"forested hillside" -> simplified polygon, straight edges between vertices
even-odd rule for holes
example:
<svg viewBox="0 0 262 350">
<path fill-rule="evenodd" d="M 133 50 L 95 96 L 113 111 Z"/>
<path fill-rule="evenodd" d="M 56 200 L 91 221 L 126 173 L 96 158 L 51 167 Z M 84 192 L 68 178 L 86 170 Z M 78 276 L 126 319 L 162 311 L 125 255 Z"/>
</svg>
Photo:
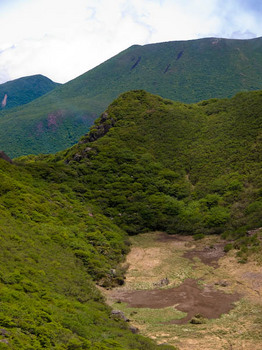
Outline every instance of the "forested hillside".
<svg viewBox="0 0 262 350">
<path fill-rule="evenodd" d="M 169 99 L 190 103 L 211 98 L 217 98 L 230 97 L 241 91 L 257 90 L 262 88 L 262 38 L 247 40 L 237 40 L 210 38 L 196 40 L 167 42 L 142 46 L 135 45 L 120 53 L 102 64 L 27 105 L 18 109 L 0 112 L 0 147 L 13 157 L 28 154 L 53 153 L 71 146 L 87 131 L 94 121 L 119 94 L 134 89 L 142 89 Z"/>
<path fill-rule="evenodd" d="M 0 289 L 1 299 L 0 322 L 0 339 L 2 348 L 23 349 L 171 349 L 171 346 L 156 345 L 151 341 L 131 332 L 128 323 L 111 314 L 110 308 L 105 305 L 95 283 L 106 288 L 124 283 L 124 269 L 119 263 L 123 261 L 129 249 L 128 234 L 132 235 L 151 230 L 161 230 L 171 234 L 194 235 L 197 239 L 206 234 L 219 234 L 229 241 L 226 250 L 236 248 L 238 261 L 244 263 L 251 258 L 261 263 L 261 231 L 257 230 L 262 226 L 262 143 L 262 92 L 239 93 L 232 99 L 212 99 L 189 105 L 169 100 L 139 90 L 123 94 L 111 104 L 77 145 L 53 155 L 28 156 L 15 159 L 13 163 L 0 159 L 0 222 L 1 238 Z"/>
<path fill-rule="evenodd" d="M 9 109 L 13 107 L 17 107 L 26 104 L 43 95 L 49 92 L 59 85 L 46 77 L 41 75 L 35 75 L 21 78 L 6 82 L 7 83 L 0 84 L 0 89 L 1 109 Z"/>
<path fill-rule="evenodd" d="M 153 342 L 131 332 L 127 323 L 112 315 L 110 309 L 106 306 L 100 293 L 95 286 L 95 281 L 106 287 L 123 283 L 123 271 L 119 270 L 117 263 L 123 260 L 128 248 L 125 233 L 104 216 L 87 201 L 83 201 L 77 196 L 78 191 L 74 179 L 78 174 L 68 167 L 42 167 L 41 177 L 53 171 L 52 177 L 44 180 L 37 177 L 22 166 L 12 164 L 0 159 L 0 222 L 1 242 L 0 259 L 1 263 L 0 274 L 0 294 L 1 298 L 0 319 L 0 349 L 28 350 L 47 349 L 104 349 L 160 349 Z M 166 350 L 173 347 L 161 347 Z"/>
<path fill-rule="evenodd" d="M 107 216 L 114 218 L 114 222 L 130 233 L 136 233 L 142 230 L 164 230 L 170 233 L 198 234 L 205 233 L 221 233 L 245 235 L 246 230 L 262 226 L 261 179 L 261 161 L 262 149 L 261 138 L 262 116 L 262 92 L 241 93 L 230 99 L 204 101 L 194 105 L 188 105 L 163 99 L 142 91 L 135 91 L 124 94 L 111 104 L 106 112 L 98 119 L 88 135 L 83 138 L 78 145 L 56 156 L 56 160 L 61 158 L 78 171 L 80 180 L 87 189 L 84 195 L 100 205 Z"/>
</svg>

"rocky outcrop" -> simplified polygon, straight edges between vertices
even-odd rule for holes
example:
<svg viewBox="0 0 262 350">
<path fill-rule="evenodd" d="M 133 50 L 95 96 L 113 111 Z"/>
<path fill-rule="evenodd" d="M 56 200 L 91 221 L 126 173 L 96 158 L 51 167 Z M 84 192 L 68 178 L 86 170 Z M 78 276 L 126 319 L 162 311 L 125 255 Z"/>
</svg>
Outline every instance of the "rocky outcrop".
<svg viewBox="0 0 262 350">
<path fill-rule="evenodd" d="M 114 126 L 116 122 L 114 118 L 110 117 L 109 116 L 107 112 L 104 112 L 93 127 L 92 126 L 89 132 L 89 133 L 84 136 L 79 142 L 79 144 L 91 143 L 102 137 L 107 134 L 108 131 Z M 92 157 L 92 155 L 96 154 L 96 148 L 94 147 L 86 147 L 86 148 L 74 154 L 72 158 L 65 160 L 66 165 L 72 161 L 80 162 L 82 159 L 86 159 Z"/>
<path fill-rule="evenodd" d="M 8 157 L 4 152 L 5 151 L 0 151 L 0 159 L 2 159 L 12 164 L 13 163 L 11 158 Z"/>
<path fill-rule="evenodd" d="M 111 315 L 117 318 L 121 319 L 125 322 L 130 322 L 130 319 L 127 318 L 122 311 L 118 310 L 112 310 L 111 313 Z M 129 329 L 133 334 L 137 334 L 139 333 L 139 329 L 136 327 L 132 325 L 131 326 L 130 324 Z"/>
<path fill-rule="evenodd" d="M 262 227 L 259 228 L 247 231 L 246 234 L 248 236 L 252 236 L 260 232 L 261 230 L 262 232 Z"/>
<path fill-rule="evenodd" d="M 131 325 L 129 328 L 132 333 L 134 334 L 138 334 L 139 333 L 139 329 L 136 327 Z"/>
<path fill-rule="evenodd" d="M 160 281 L 153 283 L 153 285 L 157 287 L 161 287 L 169 285 L 170 282 L 168 278 L 167 277 L 165 278 L 160 280 Z"/>
<path fill-rule="evenodd" d="M 1 104 L 2 108 L 6 107 L 7 101 L 7 96 L 8 98 L 7 94 L 5 94 Z"/>
<path fill-rule="evenodd" d="M 73 155 L 72 157 L 65 160 L 65 163 L 68 164 L 72 161 L 80 162 L 83 159 L 87 159 L 91 157 L 93 155 L 97 153 L 97 150 L 95 148 L 87 147 L 85 149 L 78 152 Z M 82 143 L 84 143 L 83 141 Z"/>
<path fill-rule="evenodd" d="M 123 320 L 123 321 L 128 322 L 130 321 L 124 314 L 122 311 L 118 310 L 113 310 L 111 311 L 111 315 L 112 315 Z"/>
<path fill-rule="evenodd" d="M 115 125 L 115 121 L 114 118 L 110 117 L 109 116 L 107 112 L 104 112 L 98 120 L 97 124 L 93 126 L 90 130 L 90 131 L 79 143 L 81 144 L 91 142 L 93 142 L 103 136 Z"/>
</svg>

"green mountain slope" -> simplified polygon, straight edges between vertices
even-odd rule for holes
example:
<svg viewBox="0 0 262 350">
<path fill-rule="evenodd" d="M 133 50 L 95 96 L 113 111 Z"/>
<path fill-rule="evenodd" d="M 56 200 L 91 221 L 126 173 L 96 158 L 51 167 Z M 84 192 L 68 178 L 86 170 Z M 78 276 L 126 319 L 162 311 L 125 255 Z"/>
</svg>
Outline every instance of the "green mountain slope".
<svg viewBox="0 0 262 350">
<path fill-rule="evenodd" d="M 80 173 L 79 179 L 87 188 L 86 197 L 100 205 L 106 215 L 114 219 L 115 223 L 131 233 L 147 230 L 163 230 L 173 233 L 179 232 L 188 234 L 201 233 L 221 233 L 226 231 L 229 235 L 234 232 L 242 236 L 249 229 L 262 226 L 262 204 L 261 200 L 262 190 L 262 92 L 239 93 L 234 98 L 230 99 L 204 101 L 194 105 L 188 105 L 163 99 L 142 91 L 134 91 L 122 95 L 110 105 L 108 109 L 91 129 L 89 134 L 71 149 L 61 153 L 56 159 L 61 157 Z"/>
<path fill-rule="evenodd" d="M 111 104 L 77 145 L 53 155 L 28 156 L 18 159 L 12 164 L 0 158 L 0 231 L 1 235 L 0 266 L 0 345 L 6 349 L 125 349 L 169 349 L 173 347 L 156 345 L 151 341 L 131 332 L 126 322 L 113 316 L 93 283 L 108 287 L 124 283 L 124 268 L 119 265 L 129 250 L 127 235 L 150 230 L 163 230 L 169 233 L 196 234 L 198 238 L 205 234 L 220 234 L 231 240 L 226 249 L 237 248 L 239 262 L 244 262 L 251 256 L 261 262 L 261 243 L 262 205 L 262 91 L 237 94 L 233 99 L 213 99 L 190 105 L 161 98 L 141 90 L 123 94 Z M 253 230 L 252 234 L 246 235 L 247 230 Z"/>
<path fill-rule="evenodd" d="M 0 259 L 0 296 L 1 300 L 0 315 L 0 349 L 60 349 L 88 349 L 92 350 L 123 349 L 172 349 L 172 347 L 159 347 L 151 341 L 132 333 L 127 323 L 111 315 L 111 311 L 104 303 L 102 296 L 95 286 L 94 280 L 105 286 L 123 282 L 122 271 L 118 269 L 117 265 L 127 251 L 126 234 L 87 202 L 82 201 L 77 194 L 79 190 L 74 182 L 76 173 L 67 166 L 51 166 L 41 163 L 29 172 L 22 166 L 12 165 L 0 158 L 0 237 L 1 242 Z"/>
<path fill-rule="evenodd" d="M 61 150 L 74 144 L 89 128 L 95 119 L 106 107 L 113 100 L 120 94 L 131 89 L 142 89 L 159 95 L 165 98 L 191 103 L 210 98 L 229 97 L 240 91 L 262 89 L 262 38 L 247 40 L 236 40 L 207 38 L 198 40 L 170 42 L 140 46 L 133 46 L 88 72 L 24 107 L 10 111 L 2 112 L 0 116 L 0 147 L 12 156 L 17 156 L 27 154 L 48 153 Z"/>
<path fill-rule="evenodd" d="M 8 109 L 26 104 L 39 97 L 49 92 L 59 85 L 46 77 L 41 75 L 35 75 L 31 76 L 25 77 L 10 81 L 0 85 L 0 91 L 1 109 Z"/>
</svg>

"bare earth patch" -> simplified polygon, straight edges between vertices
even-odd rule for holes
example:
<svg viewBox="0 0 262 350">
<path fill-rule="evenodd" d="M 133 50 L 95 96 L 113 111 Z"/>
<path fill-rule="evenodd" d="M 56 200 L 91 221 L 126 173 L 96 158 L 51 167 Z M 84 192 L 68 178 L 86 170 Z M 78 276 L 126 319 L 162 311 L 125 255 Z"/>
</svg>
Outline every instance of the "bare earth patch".
<svg viewBox="0 0 262 350">
<path fill-rule="evenodd" d="M 220 243 L 210 247 L 208 246 L 204 247 L 204 248 L 199 250 L 193 249 L 188 251 L 184 253 L 184 257 L 194 261 L 194 258 L 199 258 L 203 263 L 214 267 L 219 267 L 218 260 L 225 255 L 224 250 L 224 243 Z"/>
<path fill-rule="evenodd" d="M 216 236 L 207 237 L 199 241 L 195 241 L 189 236 L 171 236 L 159 232 L 137 235 L 131 238 L 132 248 L 126 260 L 129 265 L 124 286 L 104 292 L 108 302 L 114 309 L 121 310 L 130 320 L 131 324 L 138 328 L 141 334 L 148 336 L 158 342 L 173 345 L 178 349 L 215 350 L 229 349 L 238 350 L 262 350 L 262 268 L 254 262 L 238 264 L 233 251 L 225 254 L 223 249 L 225 243 Z M 165 281 L 162 288 L 159 282 Z"/>
<path fill-rule="evenodd" d="M 164 289 L 142 290 L 117 292 L 118 301 L 127 303 L 129 307 L 138 308 L 151 308 L 155 309 L 169 307 L 167 306 L 172 306 L 181 311 L 187 313 L 187 316 L 178 320 L 171 320 L 169 323 L 184 324 L 191 320 L 194 316 L 199 314 L 206 318 L 217 318 L 234 307 L 233 302 L 237 301 L 240 297 L 237 293 L 233 294 L 227 294 L 222 291 L 215 290 L 212 286 L 205 285 L 204 288 L 198 285 L 196 280 L 190 279 L 186 279 L 179 287 Z M 114 298 L 114 294 L 110 295 Z"/>
</svg>

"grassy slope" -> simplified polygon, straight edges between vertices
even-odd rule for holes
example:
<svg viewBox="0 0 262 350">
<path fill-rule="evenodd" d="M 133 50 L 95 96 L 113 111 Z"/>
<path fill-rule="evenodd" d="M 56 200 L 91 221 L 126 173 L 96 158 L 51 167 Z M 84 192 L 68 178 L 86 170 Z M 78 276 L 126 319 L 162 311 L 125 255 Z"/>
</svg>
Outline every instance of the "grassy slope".
<svg viewBox="0 0 262 350">
<path fill-rule="evenodd" d="M 131 333 L 126 323 L 110 316 L 110 310 L 105 304 L 93 281 L 98 280 L 105 285 L 118 282 L 122 277 L 118 270 L 112 275 L 110 269 L 114 269 L 127 250 L 125 234 L 85 201 L 84 204 L 71 188 L 74 184 L 75 173 L 67 167 L 48 167 L 43 164 L 33 167 L 29 173 L 23 166 L 12 165 L 0 159 L 0 229 L 1 233 L 0 270 L 0 295 L 1 299 L 0 314 L 0 339 L 1 349 L 94 349 L 156 349 L 156 345 L 142 337 Z"/>
<path fill-rule="evenodd" d="M 6 110 L 8 109 L 26 104 L 39 97 L 49 92 L 59 85 L 46 77 L 41 75 L 35 75 L 21 78 L 10 81 L 0 85 L 0 98 L 2 102 L 6 93 L 7 95 L 6 107 L 1 106 Z"/>
<path fill-rule="evenodd" d="M 123 322 L 113 320 L 94 285 L 94 280 L 105 286 L 123 282 L 123 272 L 117 266 L 127 251 L 126 236 L 123 229 L 132 234 L 147 230 L 165 230 L 171 233 L 221 233 L 230 238 L 238 238 L 232 243 L 239 251 L 240 261 L 244 262 L 250 252 L 260 252 L 258 235 L 245 236 L 246 230 L 262 226 L 261 139 L 261 118 L 262 92 L 242 93 L 231 99 L 205 101 L 194 105 L 188 105 L 163 99 L 142 91 L 134 91 L 122 95 L 110 105 L 88 134 L 74 147 L 54 155 L 22 158 L 15 166 L 0 160 L 1 264 L 0 282 L 1 304 L 0 312 L 1 340 L 7 340 L 6 348 L 33 349 L 49 348 L 54 349 L 156 349 L 155 345 L 140 336 L 132 335 Z"/>
<path fill-rule="evenodd" d="M 212 247 L 216 246 L 217 242 L 221 243 L 220 237 L 212 235 L 200 240 L 195 240 L 191 237 L 184 238 L 184 243 L 181 237 L 174 237 L 167 240 L 163 239 L 164 235 L 157 232 L 151 232 L 131 237 L 132 247 L 131 251 L 127 257 L 127 261 L 130 265 L 126 275 L 126 283 L 125 287 L 106 292 L 109 304 L 121 309 L 141 331 L 145 335 L 149 336 L 161 343 L 176 344 L 180 349 L 187 350 L 195 349 L 208 350 L 213 349 L 220 350 L 230 348 L 250 350 L 260 350 L 262 341 L 261 328 L 262 323 L 261 284 L 259 289 L 259 277 L 261 281 L 261 268 L 262 258 L 260 252 L 260 265 L 251 261 L 245 264 L 238 264 L 233 251 L 220 258 L 218 268 L 214 268 L 202 262 L 199 258 L 195 257 L 194 262 L 184 258 L 185 252 L 194 251 L 197 257 L 197 252 L 205 250 L 205 257 L 210 256 L 206 251 Z M 206 320 L 201 324 L 190 323 L 178 325 L 168 323 L 168 321 L 184 317 L 186 315 L 173 306 L 160 309 L 134 308 L 124 302 L 116 303 L 127 290 L 153 290 L 155 281 L 160 281 L 164 276 L 168 277 L 170 283 L 167 288 L 171 288 L 175 286 L 181 286 L 186 279 L 191 278 L 199 281 L 201 286 L 215 286 L 225 293 L 238 293 L 242 295 L 241 300 L 237 302 L 235 308 L 215 319 Z M 191 303 L 191 310 L 202 305 L 197 296 Z M 224 303 L 224 299 L 217 297 L 216 302 L 218 306 Z M 227 286 L 218 287 L 219 281 L 227 281 Z M 254 276 L 253 279 L 245 279 L 245 276 Z M 208 303 L 210 302 L 210 297 L 206 295 Z M 190 292 L 194 295 L 194 287 Z M 189 302 L 190 296 L 184 301 Z"/>
<path fill-rule="evenodd" d="M 220 233 L 226 230 L 230 234 L 237 231 L 238 236 L 244 235 L 247 229 L 262 226 L 262 207 L 261 156 L 262 92 L 241 93 L 230 99 L 205 101 L 194 105 L 187 105 L 166 100 L 142 91 L 135 91 L 124 94 L 110 105 L 106 113 L 99 119 L 86 137 L 76 146 L 56 156 L 56 160 L 66 159 L 79 174 L 79 179 L 87 188 L 86 197 L 99 204 L 103 209 L 105 214 L 113 218 L 115 222 L 129 232 L 134 233 L 144 230 L 166 230 L 170 232 L 199 233 Z M 109 124 L 115 124 L 105 136 L 99 138 Z"/>
<path fill-rule="evenodd" d="M 254 90 L 262 88 L 262 38 L 247 40 L 235 40 L 207 38 L 199 40 L 161 43 L 142 46 L 133 46 L 88 72 L 55 90 L 51 93 L 24 107 L 0 114 L 0 147 L 12 156 L 34 153 L 48 153 L 63 149 L 72 145 L 81 135 L 85 133 L 98 115 L 105 109 L 107 105 L 121 93 L 133 89 L 143 89 L 166 98 L 187 102 L 195 102 L 205 99 L 216 97 L 229 97 L 242 90 Z"/>
</svg>

